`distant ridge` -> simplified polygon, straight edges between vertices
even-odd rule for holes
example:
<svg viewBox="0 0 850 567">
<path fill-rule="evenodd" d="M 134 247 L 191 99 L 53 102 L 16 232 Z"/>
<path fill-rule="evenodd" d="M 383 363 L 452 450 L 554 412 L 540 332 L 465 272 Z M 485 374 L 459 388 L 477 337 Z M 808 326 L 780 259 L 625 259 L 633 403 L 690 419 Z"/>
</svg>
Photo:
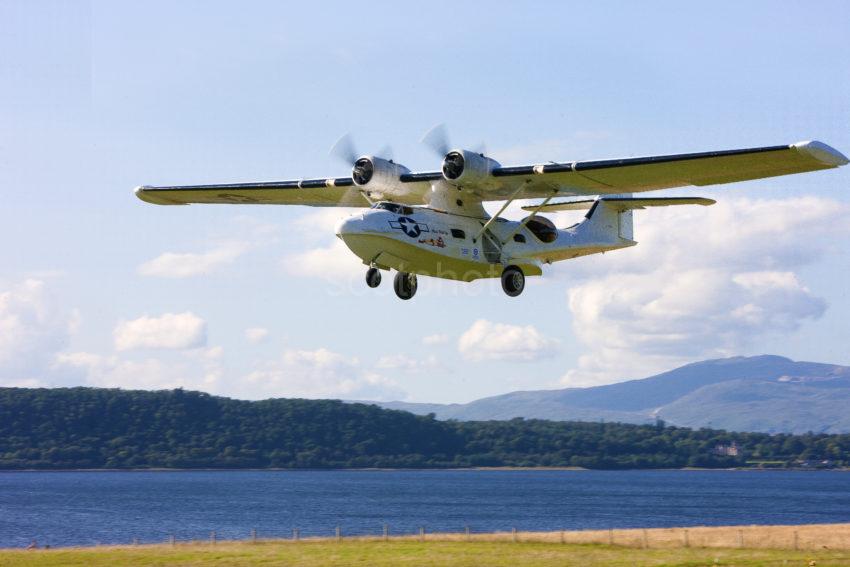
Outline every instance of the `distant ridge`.
<svg viewBox="0 0 850 567">
<path fill-rule="evenodd" d="M 850 367 L 812 362 L 797 362 L 780 356 L 763 355 L 709 360 L 690 364 L 648 378 L 595 387 L 554 390 L 520 391 L 481 399 L 465 404 L 419 404 L 400 402 L 377 403 L 387 409 L 400 409 L 420 414 L 435 413 L 438 419 L 472 420 L 509 419 L 518 417 L 554 420 L 609 421 L 643 424 L 662 419 L 672 424 L 696 428 L 709 427 L 737 431 L 803 433 L 807 432 L 850 433 Z"/>
</svg>

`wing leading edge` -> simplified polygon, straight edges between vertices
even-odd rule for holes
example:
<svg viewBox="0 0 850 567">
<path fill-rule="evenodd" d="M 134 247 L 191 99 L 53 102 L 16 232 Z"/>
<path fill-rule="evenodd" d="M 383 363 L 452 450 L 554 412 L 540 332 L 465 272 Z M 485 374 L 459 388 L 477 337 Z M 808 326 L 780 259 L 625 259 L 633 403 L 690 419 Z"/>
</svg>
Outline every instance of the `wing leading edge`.
<svg viewBox="0 0 850 567">
<path fill-rule="evenodd" d="M 807 141 L 793 144 L 707 152 L 551 164 L 528 166 L 502 167 L 492 171 L 495 177 L 504 179 L 506 185 L 516 187 L 521 183 L 527 184 L 521 197 L 540 197 L 550 195 L 554 192 L 565 195 L 602 195 L 639 192 L 687 186 L 701 186 L 729 183 L 833 168 L 848 164 L 848 159 L 842 153 L 827 145 L 816 141 Z M 484 200 L 490 200 L 489 195 L 485 195 Z"/>
<path fill-rule="evenodd" d="M 807 141 L 794 144 L 707 152 L 616 159 L 499 167 L 491 171 L 493 175 L 480 185 L 462 188 L 485 201 L 503 200 L 513 195 L 517 198 L 547 197 L 557 194 L 564 196 L 608 195 L 641 192 L 687 186 L 702 186 L 743 181 L 833 168 L 848 164 L 848 159 L 842 153 L 818 141 Z M 146 202 L 163 205 L 180 205 L 194 203 L 242 204 L 264 204 L 325 206 L 366 207 L 370 204 L 366 196 L 374 191 L 380 197 L 382 187 L 357 187 L 350 177 L 246 183 L 177 186 L 141 186 L 136 189 L 136 195 Z M 391 201 L 414 205 L 425 203 L 432 183 L 442 181 L 442 172 L 402 173 L 391 196 Z"/>
</svg>

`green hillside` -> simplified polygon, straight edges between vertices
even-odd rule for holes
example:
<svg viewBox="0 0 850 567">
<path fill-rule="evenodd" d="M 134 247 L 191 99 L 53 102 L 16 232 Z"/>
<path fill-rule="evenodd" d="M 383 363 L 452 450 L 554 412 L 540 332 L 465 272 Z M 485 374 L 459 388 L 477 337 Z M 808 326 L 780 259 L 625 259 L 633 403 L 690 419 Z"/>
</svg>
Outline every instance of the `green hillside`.
<svg viewBox="0 0 850 567">
<path fill-rule="evenodd" d="M 313 468 L 523 466 L 579 466 L 591 468 L 728 467 L 755 461 L 774 461 L 786 466 L 829 460 L 828 466 L 850 465 L 850 435 L 774 435 L 647 425 L 522 420 L 474 422 L 437 421 L 433 415 L 417 416 L 407 412 L 330 400 L 275 399 L 260 401 L 242 401 L 180 390 L 150 392 L 84 388 L 38 389 L 0 388 L 0 469 L 159 468 Z M 739 455 L 717 454 L 734 442 L 739 446 Z"/>
</svg>

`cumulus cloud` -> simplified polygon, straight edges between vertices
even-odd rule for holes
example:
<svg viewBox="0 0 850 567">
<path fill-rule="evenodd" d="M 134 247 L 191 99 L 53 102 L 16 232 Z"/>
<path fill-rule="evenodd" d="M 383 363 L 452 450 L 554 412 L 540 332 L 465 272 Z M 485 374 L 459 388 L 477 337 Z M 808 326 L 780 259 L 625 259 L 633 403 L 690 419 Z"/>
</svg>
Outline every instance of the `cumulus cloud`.
<svg viewBox="0 0 850 567">
<path fill-rule="evenodd" d="M 139 360 L 135 360 L 113 355 L 106 356 L 87 352 L 60 353 L 55 358 L 53 369 L 60 373 L 76 372 L 78 382 L 91 386 L 100 387 L 134 389 L 165 389 L 182 388 L 212 392 L 220 392 L 225 385 L 223 384 L 222 347 L 218 346 L 183 353 L 175 359 L 166 360 L 150 357 Z"/>
<path fill-rule="evenodd" d="M 187 349 L 200 347 L 206 345 L 206 321 L 190 312 L 176 314 L 166 313 L 159 317 L 144 316 L 130 321 L 121 321 L 114 330 L 113 335 L 116 350 L 123 351 L 134 349 Z"/>
<path fill-rule="evenodd" d="M 266 364 L 243 378 L 242 382 L 251 389 L 252 395 L 263 395 L 278 397 L 330 398 L 384 400 L 404 398 L 404 393 L 394 381 L 361 366 L 358 360 L 320 347 L 316 350 L 302 350 L 290 349 L 285 351 L 280 359 Z"/>
<path fill-rule="evenodd" d="M 491 360 L 530 362 L 554 356 L 558 352 L 559 346 L 559 341 L 546 337 L 531 325 L 521 326 L 492 322 L 482 319 L 476 321 L 468 330 L 461 335 L 458 342 L 458 350 L 464 358 L 474 361 Z"/>
<path fill-rule="evenodd" d="M 808 197 L 776 200 L 726 199 L 707 210 L 699 208 L 640 211 L 636 214 L 636 234 L 639 246 L 614 255 L 574 261 L 569 277 L 579 282 L 567 291 L 574 333 L 586 349 L 577 366 L 563 377 L 562 384 L 571 386 L 592 385 L 628 378 L 640 377 L 697 359 L 741 353 L 761 337 L 796 331 L 804 322 L 819 318 L 827 308 L 826 302 L 808 289 L 794 270 L 826 253 L 835 236 L 850 233 L 849 206 L 829 199 Z"/>
<path fill-rule="evenodd" d="M 194 276 L 210 274 L 221 266 L 231 263 L 243 254 L 249 249 L 249 245 L 241 242 L 231 242 L 222 244 L 205 252 L 197 253 L 184 253 L 166 252 L 155 258 L 139 266 L 138 273 L 145 276 L 172 278 L 186 278 Z"/>
<path fill-rule="evenodd" d="M 434 334 L 423 337 L 422 342 L 425 345 L 431 346 L 445 344 L 449 341 L 449 336 L 446 334 Z"/>
<path fill-rule="evenodd" d="M 365 268 L 361 260 L 354 255 L 340 239 L 327 245 L 309 248 L 301 252 L 289 255 L 283 259 L 282 265 L 285 271 L 293 276 L 318 278 L 336 282 L 343 280 L 347 281 L 357 277 L 362 277 L 365 273 Z"/>
<path fill-rule="evenodd" d="M 258 343 L 263 342 L 267 338 L 269 334 L 269 330 L 265 328 L 261 327 L 253 327 L 245 330 L 245 336 L 248 341 L 252 343 Z"/>
<path fill-rule="evenodd" d="M 342 280 L 349 282 L 355 278 L 363 277 L 365 270 L 361 260 L 354 255 L 341 240 L 335 236 L 334 230 L 338 222 L 356 213 L 360 209 L 350 208 L 325 208 L 308 213 L 293 222 L 306 247 L 302 251 L 288 255 L 282 259 L 282 267 L 289 274 L 300 277 L 318 278 L 334 282 Z"/>
<path fill-rule="evenodd" d="M 65 347 L 72 331 L 78 326 L 79 314 L 75 312 L 69 315 L 56 308 L 42 280 L 28 279 L 0 293 L 0 377 L 5 385 L 31 386 L 45 384 L 47 371 L 56 352 Z"/>
<path fill-rule="evenodd" d="M 424 359 L 414 358 L 404 354 L 398 353 L 399 354 L 385 355 L 380 357 L 375 366 L 380 369 L 394 370 L 398 370 L 406 372 L 418 372 L 426 369 L 437 368 L 439 364 L 435 356 L 430 356 Z"/>
</svg>

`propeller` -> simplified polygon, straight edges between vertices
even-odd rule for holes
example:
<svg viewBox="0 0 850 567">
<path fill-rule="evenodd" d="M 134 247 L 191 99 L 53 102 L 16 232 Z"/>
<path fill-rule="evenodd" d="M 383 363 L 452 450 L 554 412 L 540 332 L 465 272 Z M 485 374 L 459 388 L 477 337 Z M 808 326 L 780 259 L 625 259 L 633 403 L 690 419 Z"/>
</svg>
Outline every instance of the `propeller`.
<svg viewBox="0 0 850 567">
<path fill-rule="evenodd" d="M 360 157 L 364 155 L 362 152 L 358 152 L 356 146 L 350 133 L 344 133 L 334 144 L 328 153 L 346 164 L 351 165 L 355 163 Z M 388 144 L 380 149 L 376 156 L 380 157 L 389 161 L 393 161 L 393 148 Z"/>
<path fill-rule="evenodd" d="M 439 123 L 430 129 L 423 137 L 421 141 L 435 152 L 440 158 L 444 158 L 452 148 L 447 129 L 444 123 Z M 486 156 L 487 154 L 487 148 L 486 143 L 482 141 L 472 150 L 475 153 Z"/>
<path fill-rule="evenodd" d="M 425 134 L 421 140 L 421 142 L 431 148 L 441 159 L 450 151 L 451 147 L 447 130 L 444 123 L 439 123 L 433 127 Z"/>
<path fill-rule="evenodd" d="M 350 133 L 345 133 L 334 143 L 329 152 L 329 155 L 333 156 L 342 161 L 350 165 L 354 163 L 361 154 L 358 153 Z"/>
</svg>

